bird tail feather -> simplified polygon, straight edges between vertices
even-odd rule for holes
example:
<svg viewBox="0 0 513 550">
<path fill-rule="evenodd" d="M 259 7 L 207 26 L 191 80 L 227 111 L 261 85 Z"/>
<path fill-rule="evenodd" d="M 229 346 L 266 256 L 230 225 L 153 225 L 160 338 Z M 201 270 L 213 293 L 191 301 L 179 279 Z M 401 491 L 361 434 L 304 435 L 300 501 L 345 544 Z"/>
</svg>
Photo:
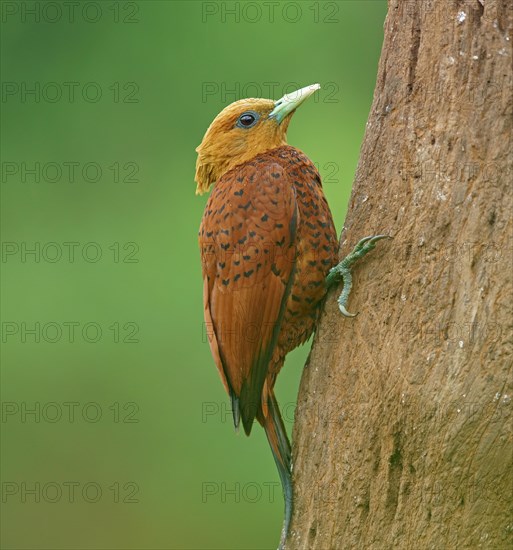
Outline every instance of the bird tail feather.
<svg viewBox="0 0 513 550">
<path fill-rule="evenodd" d="M 285 504 L 285 513 L 283 526 L 281 535 L 280 548 L 284 545 L 286 537 L 288 533 L 292 512 L 293 496 L 291 474 L 291 447 L 275 395 L 271 390 L 267 397 L 267 412 L 260 411 L 257 418 L 264 428 L 276 463 L 282 486 Z"/>
</svg>

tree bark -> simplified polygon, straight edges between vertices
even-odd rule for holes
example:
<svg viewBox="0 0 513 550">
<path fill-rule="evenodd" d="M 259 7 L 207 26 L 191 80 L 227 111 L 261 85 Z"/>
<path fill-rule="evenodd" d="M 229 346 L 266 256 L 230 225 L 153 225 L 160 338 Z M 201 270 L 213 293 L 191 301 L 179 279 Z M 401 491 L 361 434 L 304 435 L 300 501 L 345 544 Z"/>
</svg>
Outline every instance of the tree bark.
<svg viewBox="0 0 513 550">
<path fill-rule="evenodd" d="M 340 289 L 330 292 L 301 383 L 293 437 L 293 465 L 295 508 L 286 549 L 403 548 L 511 548 L 513 543 L 512 376 L 512 181 L 511 131 L 512 37 L 513 15 L 511 0 L 390 0 L 375 92 L 340 247 L 342 259 L 363 236 L 386 233 L 395 239 L 381 242 L 356 268 L 348 309 L 362 312 L 355 320 L 342 318 L 335 299 Z"/>
</svg>

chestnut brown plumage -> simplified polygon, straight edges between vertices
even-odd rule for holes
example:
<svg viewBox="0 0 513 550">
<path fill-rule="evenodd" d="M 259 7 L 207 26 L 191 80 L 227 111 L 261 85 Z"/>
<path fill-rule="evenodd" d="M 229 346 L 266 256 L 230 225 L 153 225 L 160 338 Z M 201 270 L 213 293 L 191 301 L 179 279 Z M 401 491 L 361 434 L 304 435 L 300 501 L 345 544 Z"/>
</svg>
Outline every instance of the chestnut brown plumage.
<svg viewBox="0 0 513 550">
<path fill-rule="evenodd" d="M 261 99 L 244 99 L 229 105 L 215 118 L 197 149 L 198 155 L 196 170 L 197 192 L 202 194 L 215 184 L 206 206 L 199 233 L 202 258 L 204 309 L 211 351 L 226 390 L 231 398 L 235 427 L 241 420 L 245 431 L 249 436 L 255 417 L 265 429 L 281 478 L 285 499 L 285 519 L 281 542 L 286 537 L 292 509 L 292 490 L 290 474 L 290 446 L 273 389 L 287 353 L 307 340 L 314 330 L 327 287 L 325 281 L 331 267 L 336 264 L 338 244 L 332 217 L 324 195 L 318 171 L 304 153 L 286 144 L 286 131 L 295 109 L 320 86 L 313 85 L 276 101 Z M 332 271 L 332 279 L 338 279 L 345 274 Z"/>
</svg>

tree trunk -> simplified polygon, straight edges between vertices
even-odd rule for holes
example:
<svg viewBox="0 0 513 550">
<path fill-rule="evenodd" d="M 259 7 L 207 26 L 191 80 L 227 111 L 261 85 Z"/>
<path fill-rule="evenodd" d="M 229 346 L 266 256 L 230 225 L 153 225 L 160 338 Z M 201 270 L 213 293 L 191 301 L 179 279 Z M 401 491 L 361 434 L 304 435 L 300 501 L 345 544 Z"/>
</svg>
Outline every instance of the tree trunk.
<svg viewBox="0 0 513 550">
<path fill-rule="evenodd" d="M 512 0 L 390 0 L 374 98 L 341 241 L 340 257 L 347 255 L 362 236 L 384 233 L 395 239 L 381 242 L 355 269 L 349 309 L 362 312 L 356 319 L 344 319 L 339 312 L 334 291 L 330 292 L 301 383 L 293 441 L 295 509 L 286 549 L 405 548 L 511 548 L 513 537 L 512 494 L 512 255 L 511 58 Z"/>
</svg>

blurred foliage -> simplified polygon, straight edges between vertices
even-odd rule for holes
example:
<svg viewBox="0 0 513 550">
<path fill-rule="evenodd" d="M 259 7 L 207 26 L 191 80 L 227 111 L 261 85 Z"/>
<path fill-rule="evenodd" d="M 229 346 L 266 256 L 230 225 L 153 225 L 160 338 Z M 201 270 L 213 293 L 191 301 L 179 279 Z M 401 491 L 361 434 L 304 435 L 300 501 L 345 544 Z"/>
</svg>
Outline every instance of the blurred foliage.
<svg viewBox="0 0 513 550">
<path fill-rule="evenodd" d="M 339 232 L 342 226 L 373 91 L 386 9 L 386 0 L 327 2 L 279 2 L 270 13 L 270 3 L 149 1 L 136 2 L 89 2 L 73 7 L 71 2 L 3 2 L 1 35 L 2 123 L 1 127 L 3 279 L 2 304 L 2 441 L 3 511 L 2 548 L 65 549 L 116 548 L 208 549 L 276 548 L 281 526 L 283 505 L 275 466 L 262 430 L 255 428 L 251 438 L 234 434 L 227 399 L 212 360 L 203 327 L 202 292 L 197 232 L 206 198 L 194 196 L 195 149 L 212 119 L 226 104 L 247 94 L 276 97 L 317 81 L 324 87 L 296 113 L 289 130 L 289 143 L 305 151 L 320 169 Z M 291 354 L 276 386 L 289 429 L 307 345 Z"/>
</svg>

